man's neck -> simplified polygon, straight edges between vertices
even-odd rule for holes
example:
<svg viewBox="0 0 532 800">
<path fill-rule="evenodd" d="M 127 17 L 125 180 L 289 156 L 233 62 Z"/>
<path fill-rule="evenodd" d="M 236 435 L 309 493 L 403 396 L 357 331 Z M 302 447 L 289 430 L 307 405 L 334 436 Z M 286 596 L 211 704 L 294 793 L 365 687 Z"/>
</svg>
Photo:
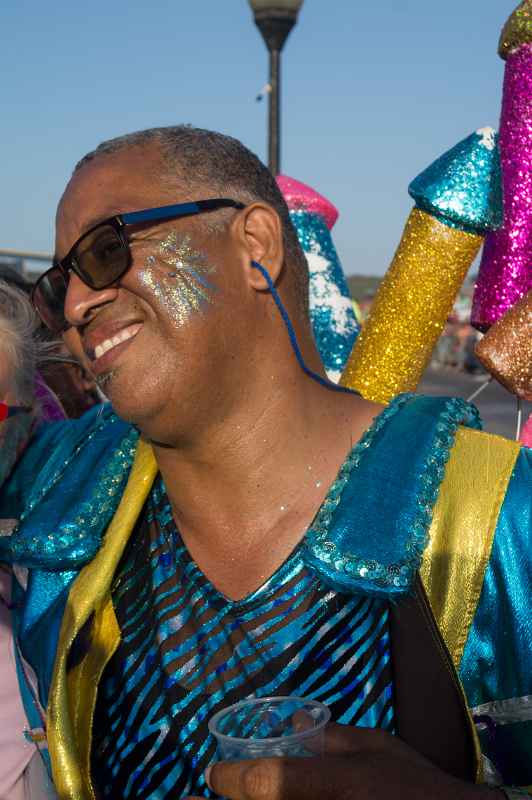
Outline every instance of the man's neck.
<svg viewBox="0 0 532 800">
<path fill-rule="evenodd" d="M 356 397 L 323 388 L 304 376 L 289 391 L 285 388 L 275 396 L 265 396 L 260 406 L 255 399 L 250 405 L 254 414 L 246 414 L 246 408 L 239 408 L 231 417 L 208 429 L 205 436 L 185 448 L 153 447 L 180 532 L 192 556 L 215 585 L 231 597 L 241 597 L 256 587 L 276 569 L 302 537 L 324 498 L 346 455 L 381 408 Z"/>
</svg>

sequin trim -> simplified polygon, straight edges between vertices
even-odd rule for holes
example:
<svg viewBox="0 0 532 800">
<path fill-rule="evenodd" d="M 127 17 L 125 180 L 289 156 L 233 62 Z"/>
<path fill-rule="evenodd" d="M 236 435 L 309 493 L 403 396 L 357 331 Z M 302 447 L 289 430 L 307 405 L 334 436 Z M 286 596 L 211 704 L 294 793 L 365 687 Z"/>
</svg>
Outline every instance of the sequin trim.
<svg viewBox="0 0 532 800">
<path fill-rule="evenodd" d="M 377 435 L 392 417 L 415 395 L 410 392 L 397 397 L 374 422 L 352 450 L 341 469 L 311 527 L 308 531 L 304 545 L 314 557 L 343 576 L 364 580 L 381 588 L 405 592 L 419 567 L 426 544 L 434 506 L 458 426 L 463 423 L 481 429 L 481 423 L 477 408 L 457 398 L 449 399 L 439 417 L 432 452 L 426 461 L 418 481 L 417 510 L 410 537 L 406 544 L 406 557 L 396 563 L 386 564 L 362 558 L 355 553 L 343 552 L 329 534 L 334 512 L 339 504 L 345 487 Z"/>
<path fill-rule="evenodd" d="M 108 463 L 102 470 L 96 490 L 90 499 L 82 502 L 75 517 L 61 534 L 49 533 L 45 543 L 48 555 L 51 548 L 54 552 L 53 570 L 76 567 L 81 565 L 91 558 L 99 547 L 102 524 L 102 518 L 110 515 L 118 504 L 119 498 L 115 496 L 120 492 L 125 477 L 131 466 L 136 451 L 138 432 L 132 428 L 111 456 Z M 43 536 L 34 536 L 29 540 L 23 536 L 19 538 L 17 534 L 24 522 L 35 508 L 53 488 L 82 450 L 107 426 L 117 422 L 118 418 L 114 415 L 104 417 L 87 436 L 82 439 L 45 484 L 30 500 L 21 515 L 20 520 L 11 537 L 11 552 L 13 560 L 24 563 L 38 556 L 43 556 Z M 58 552 L 70 550 L 68 557 L 57 560 Z M 49 566 L 50 557 L 44 557 L 42 566 Z"/>
</svg>

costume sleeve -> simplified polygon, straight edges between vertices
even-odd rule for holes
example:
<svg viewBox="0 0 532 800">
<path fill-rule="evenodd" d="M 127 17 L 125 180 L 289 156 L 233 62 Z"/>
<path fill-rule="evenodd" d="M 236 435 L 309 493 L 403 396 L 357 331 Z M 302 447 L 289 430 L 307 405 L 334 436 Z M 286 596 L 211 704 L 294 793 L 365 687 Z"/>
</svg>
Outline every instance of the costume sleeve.
<svg viewBox="0 0 532 800">
<path fill-rule="evenodd" d="M 507 786 L 528 786 L 532 785 L 532 616 L 530 602 L 532 583 L 532 450 L 523 447 L 518 457 L 499 512 L 490 557 L 485 574 L 479 601 L 467 639 L 460 668 L 460 674 L 473 715 L 477 723 L 483 751 L 489 760 L 488 764 Z"/>
</svg>

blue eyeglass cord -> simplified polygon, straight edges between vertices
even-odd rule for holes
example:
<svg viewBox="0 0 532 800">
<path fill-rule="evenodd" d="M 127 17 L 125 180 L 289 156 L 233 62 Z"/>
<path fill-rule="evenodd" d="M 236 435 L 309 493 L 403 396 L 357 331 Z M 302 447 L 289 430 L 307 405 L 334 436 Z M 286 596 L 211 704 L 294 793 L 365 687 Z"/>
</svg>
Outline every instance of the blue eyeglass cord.
<svg viewBox="0 0 532 800">
<path fill-rule="evenodd" d="M 251 261 L 251 265 L 261 273 L 266 281 L 270 292 L 279 311 L 287 330 L 292 348 L 298 362 L 301 368 L 305 374 L 327 389 L 334 391 L 359 395 L 357 391 L 339 385 L 327 380 L 307 367 L 305 363 L 297 341 L 296 334 L 289 316 L 267 270 L 259 263 L 255 261 Z"/>
</svg>

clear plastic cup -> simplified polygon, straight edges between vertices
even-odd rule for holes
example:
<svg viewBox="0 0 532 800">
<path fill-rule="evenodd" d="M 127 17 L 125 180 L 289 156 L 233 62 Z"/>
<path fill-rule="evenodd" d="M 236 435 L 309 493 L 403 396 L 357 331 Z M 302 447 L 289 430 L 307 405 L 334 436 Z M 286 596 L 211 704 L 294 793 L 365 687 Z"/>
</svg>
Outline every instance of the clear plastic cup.
<svg viewBox="0 0 532 800">
<path fill-rule="evenodd" d="M 324 730 L 331 717 L 330 711 L 327 706 L 317 701 L 301 698 L 288 696 L 251 699 L 240 702 L 219 711 L 209 720 L 208 727 L 217 740 L 218 752 L 222 760 L 244 760 L 276 756 L 307 757 L 319 755 L 323 752 Z"/>
</svg>

